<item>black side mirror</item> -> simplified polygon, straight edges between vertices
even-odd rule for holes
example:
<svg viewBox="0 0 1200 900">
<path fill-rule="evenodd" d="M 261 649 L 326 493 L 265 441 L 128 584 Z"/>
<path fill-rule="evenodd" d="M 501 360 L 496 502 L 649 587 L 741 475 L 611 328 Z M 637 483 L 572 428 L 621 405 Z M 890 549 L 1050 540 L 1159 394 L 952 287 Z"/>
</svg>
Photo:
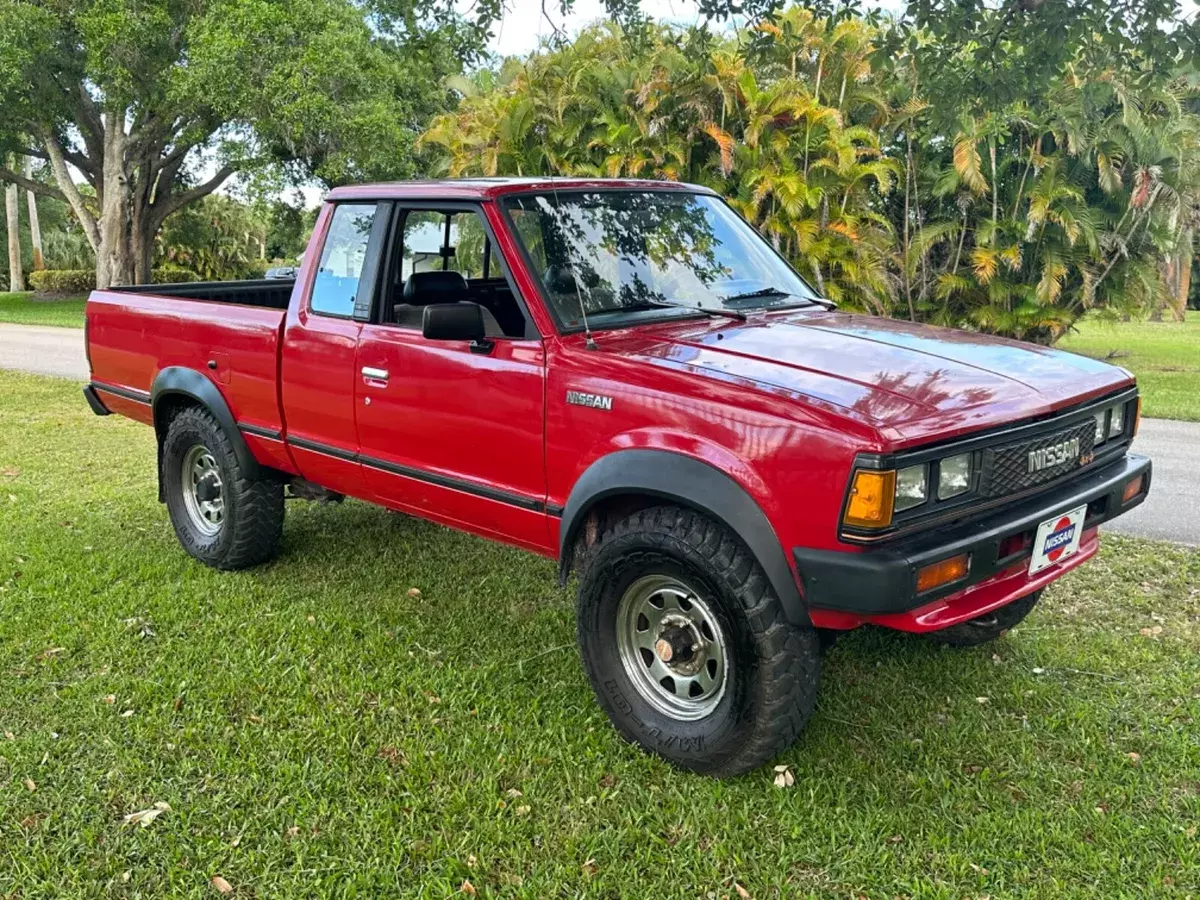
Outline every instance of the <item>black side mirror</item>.
<svg viewBox="0 0 1200 900">
<path fill-rule="evenodd" d="M 486 330 L 481 305 L 471 302 L 462 301 L 452 303 L 432 304 L 424 308 L 422 333 L 425 338 L 431 340 L 466 340 L 472 342 L 472 351 L 485 352 L 491 349 L 492 343 L 486 340 Z"/>
</svg>

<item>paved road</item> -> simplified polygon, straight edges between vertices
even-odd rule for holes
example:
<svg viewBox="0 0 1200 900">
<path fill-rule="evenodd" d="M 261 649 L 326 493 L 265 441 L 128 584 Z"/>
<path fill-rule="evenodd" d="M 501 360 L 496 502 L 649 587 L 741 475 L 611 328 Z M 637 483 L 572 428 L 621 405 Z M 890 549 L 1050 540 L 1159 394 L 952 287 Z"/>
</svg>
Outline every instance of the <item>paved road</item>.
<svg viewBox="0 0 1200 900">
<path fill-rule="evenodd" d="M 15 325 L 0 323 L 0 368 L 16 369 L 32 373 L 70 378 L 77 381 L 86 381 L 90 375 L 84 351 L 83 330 L 78 328 Z"/>
<path fill-rule="evenodd" d="M 1142 506 L 1105 527 L 1109 531 L 1200 546 L 1200 480 L 1192 470 L 1200 451 L 1200 424 L 1151 419 L 1145 419 L 1134 445 L 1135 452 L 1150 456 L 1154 463 L 1154 482 L 1150 497 Z M 81 329 L 0 324 L 0 367 L 85 381 L 89 372 L 84 353 Z"/>
</svg>

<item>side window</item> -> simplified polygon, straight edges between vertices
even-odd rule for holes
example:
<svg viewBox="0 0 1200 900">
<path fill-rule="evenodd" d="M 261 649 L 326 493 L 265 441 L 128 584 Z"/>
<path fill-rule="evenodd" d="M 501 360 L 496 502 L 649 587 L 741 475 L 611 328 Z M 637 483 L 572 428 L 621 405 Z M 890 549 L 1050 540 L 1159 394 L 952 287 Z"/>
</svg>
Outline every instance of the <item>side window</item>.
<svg viewBox="0 0 1200 900">
<path fill-rule="evenodd" d="M 347 203 L 336 206 L 325 241 L 310 301 L 310 309 L 316 313 L 348 317 L 353 314 L 369 240 L 376 212 L 376 204 Z"/>
<path fill-rule="evenodd" d="M 487 237 L 482 222 L 474 212 L 460 212 L 450 213 L 417 210 L 408 213 L 405 219 L 402 243 L 401 278 L 406 279 L 414 272 L 449 270 L 459 272 L 468 279 L 485 277 L 485 259 L 489 262 L 487 276 L 498 277 L 502 274 L 493 268 L 494 258 L 486 259 L 490 255 L 486 249 Z"/>
</svg>

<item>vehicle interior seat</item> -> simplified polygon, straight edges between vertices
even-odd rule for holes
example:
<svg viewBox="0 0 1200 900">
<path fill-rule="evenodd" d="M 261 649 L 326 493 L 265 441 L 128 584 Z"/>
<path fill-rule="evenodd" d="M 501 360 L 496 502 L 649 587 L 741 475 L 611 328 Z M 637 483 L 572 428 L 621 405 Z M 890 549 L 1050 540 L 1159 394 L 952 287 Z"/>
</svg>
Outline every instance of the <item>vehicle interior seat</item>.
<svg viewBox="0 0 1200 900">
<path fill-rule="evenodd" d="M 470 293 L 467 281 L 460 273 L 452 271 L 413 272 L 404 283 L 401 301 L 392 306 L 393 322 L 397 325 L 421 330 L 423 324 L 424 308 L 430 305 L 474 300 Z M 492 312 L 485 306 L 480 305 L 487 337 L 504 336 L 504 332 Z"/>
</svg>

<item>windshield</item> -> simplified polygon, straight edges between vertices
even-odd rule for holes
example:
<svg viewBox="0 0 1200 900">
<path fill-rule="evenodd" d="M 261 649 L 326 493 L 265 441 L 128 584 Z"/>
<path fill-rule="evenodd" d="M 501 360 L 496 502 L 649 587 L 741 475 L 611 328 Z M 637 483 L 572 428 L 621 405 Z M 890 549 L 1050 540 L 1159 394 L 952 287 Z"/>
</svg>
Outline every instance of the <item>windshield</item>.
<svg viewBox="0 0 1200 900">
<path fill-rule="evenodd" d="M 745 310 L 810 303 L 817 295 L 753 229 L 716 196 L 679 191 L 628 191 L 538 193 L 507 198 L 503 204 L 548 298 L 564 327 L 581 327 L 581 304 L 592 326 L 622 324 L 633 311 L 662 308 L 658 315 L 687 315 L 671 308 L 677 306 L 717 310 Z"/>
</svg>

